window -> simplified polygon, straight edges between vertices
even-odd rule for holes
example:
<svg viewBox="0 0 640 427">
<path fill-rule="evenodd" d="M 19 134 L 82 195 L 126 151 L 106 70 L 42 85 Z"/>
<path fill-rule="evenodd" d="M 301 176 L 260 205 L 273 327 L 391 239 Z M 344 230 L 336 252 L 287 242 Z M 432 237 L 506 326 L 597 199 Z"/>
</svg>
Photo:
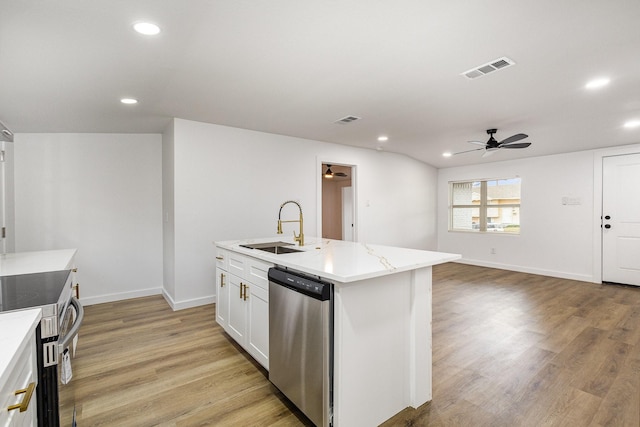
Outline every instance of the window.
<svg viewBox="0 0 640 427">
<path fill-rule="evenodd" d="M 510 179 L 482 180 L 458 182 L 450 182 L 450 209 L 449 231 L 487 232 L 516 234 L 520 234 L 520 202 L 521 178 L 512 178 Z"/>
</svg>

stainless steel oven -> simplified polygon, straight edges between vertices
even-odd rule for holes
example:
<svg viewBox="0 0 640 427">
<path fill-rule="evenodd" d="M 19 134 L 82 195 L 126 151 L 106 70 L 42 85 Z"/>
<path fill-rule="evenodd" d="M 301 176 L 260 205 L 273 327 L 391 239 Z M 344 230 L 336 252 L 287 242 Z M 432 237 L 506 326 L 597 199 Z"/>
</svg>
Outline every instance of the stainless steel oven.
<svg viewBox="0 0 640 427">
<path fill-rule="evenodd" d="M 42 311 L 42 319 L 36 330 L 36 341 L 38 372 L 38 385 L 36 389 L 38 425 L 48 427 L 69 426 L 76 425 L 73 416 L 73 404 L 66 399 L 61 400 L 60 396 L 67 398 L 74 393 L 65 393 L 65 388 L 70 386 L 72 376 L 71 359 L 74 350 L 73 345 L 84 316 L 83 308 L 77 297 L 78 290 L 73 285 L 71 270 L 59 271 L 0 277 L 0 311 L 12 311 L 40 307 Z"/>
</svg>

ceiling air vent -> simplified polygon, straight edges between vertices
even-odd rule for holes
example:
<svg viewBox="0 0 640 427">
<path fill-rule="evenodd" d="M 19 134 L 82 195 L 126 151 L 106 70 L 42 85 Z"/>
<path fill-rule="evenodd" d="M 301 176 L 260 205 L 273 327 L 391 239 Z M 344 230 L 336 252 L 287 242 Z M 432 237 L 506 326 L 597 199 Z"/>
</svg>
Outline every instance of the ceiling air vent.
<svg viewBox="0 0 640 427">
<path fill-rule="evenodd" d="M 466 71 L 460 74 L 470 79 L 474 79 L 485 75 L 498 70 L 506 68 L 510 66 L 515 65 L 514 61 L 506 57 L 502 57 L 482 65 Z"/>
<path fill-rule="evenodd" d="M 348 124 L 352 122 L 360 119 L 360 117 L 352 116 L 347 116 L 335 121 L 335 123 L 342 124 Z"/>
</svg>

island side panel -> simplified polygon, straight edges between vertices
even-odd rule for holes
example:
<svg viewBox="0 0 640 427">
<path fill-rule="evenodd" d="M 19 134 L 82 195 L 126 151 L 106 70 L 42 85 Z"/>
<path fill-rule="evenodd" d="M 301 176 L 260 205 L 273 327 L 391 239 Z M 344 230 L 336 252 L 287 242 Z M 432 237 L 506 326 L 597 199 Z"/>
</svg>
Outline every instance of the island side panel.
<svg viewBox="0 0 640 427">
<path fill-rule="evenodd" d="M 412 271 L 411 290 L 411 307 L 409 337 L 410 348 L 409 353 L 409 384 L 410 390 L 409 405 L 416 408 L 425 403 L 432 400 L 432 266 Z"/>
<path fill-rule="evenodd" d="M 428 371 L 422 365 L 431 361 L 410 362 L 415 359 L 424 357 L 425 351 L 420 352 L 412 359 L 410 352 L 416 345 L 410 342 L 420 333 L 419 328 L 411 324 L 425 319 L 424 315 L 412 315 L 413 311 L 422 309 L 427 302 L 414 304 L 411 299 L 418 295 L 424 297 L 424 291 L 420 285 L 415 289 L 414 273 L 410 271 L 345 284 L 337 283 L 335 287 L 334 388 L 334 426 L 378 425 L 413 403 L 412 395 L 423 397 L 425 388 L 430 390 L 430 378 L 411 379 L 412 371 L 421 374 Z M 430 334 L 428 338 L 430 350 Z"/>
</svg>

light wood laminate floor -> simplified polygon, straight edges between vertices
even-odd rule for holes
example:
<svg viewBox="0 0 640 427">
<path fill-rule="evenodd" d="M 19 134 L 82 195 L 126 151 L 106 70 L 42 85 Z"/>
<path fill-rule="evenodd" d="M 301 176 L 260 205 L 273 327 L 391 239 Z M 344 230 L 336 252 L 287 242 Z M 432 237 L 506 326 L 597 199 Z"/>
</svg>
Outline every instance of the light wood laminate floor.
<svg viewBox="0 0 640 427">
<path fill-rule="evenodd" d="M 407 409 L 388 421 L 383 426 L 640 426 L 640 288 L 587 283 L 451 263 L 434 267 L 433 302 L 433 401 L 417 409 Z M 74 389 L 80 426 L 309 426 L 309 422 L 269 383 L 266 372 L 229 338 L 215 322 L 213 305 L 173 312 L 161 296 L 88 306 L 74 366 Z"/>
</svg>

